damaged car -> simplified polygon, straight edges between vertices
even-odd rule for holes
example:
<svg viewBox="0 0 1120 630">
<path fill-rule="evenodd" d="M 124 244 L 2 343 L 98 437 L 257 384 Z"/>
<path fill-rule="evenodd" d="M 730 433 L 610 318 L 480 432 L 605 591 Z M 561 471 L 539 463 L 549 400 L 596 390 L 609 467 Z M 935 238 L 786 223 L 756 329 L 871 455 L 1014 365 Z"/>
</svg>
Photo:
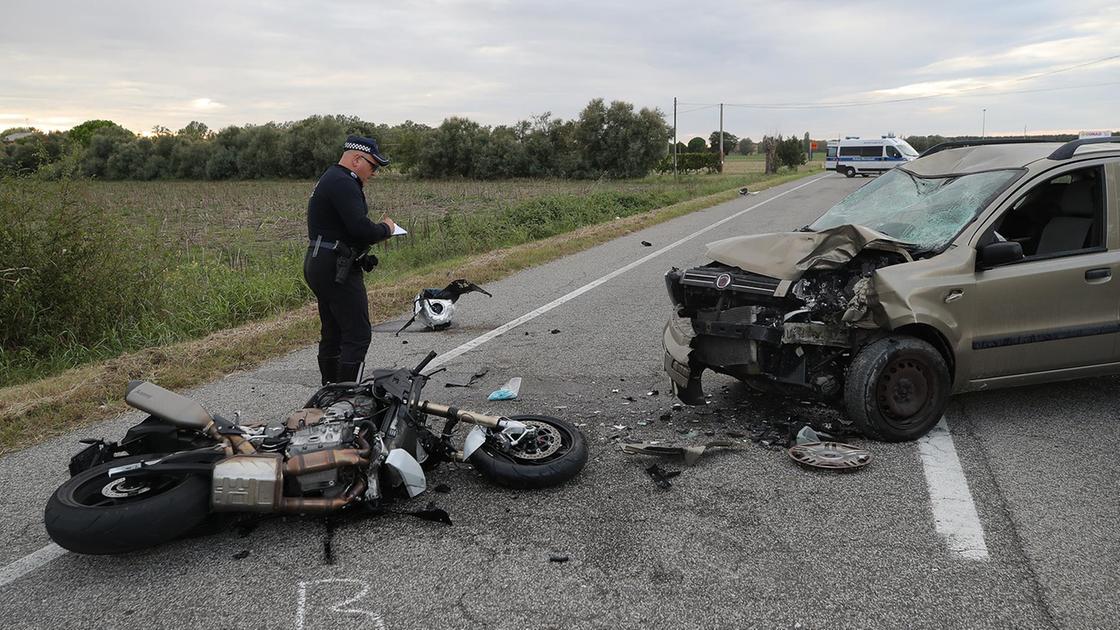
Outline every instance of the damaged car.
<svg viewBox="0 0 1120 630">
<path fill-rule="evenodd" d="M 822 399 L 837 405 L 869 437 L 889 441 L 916 440 L 939 421 L 952 393 L 1120 373 L 1120 281 L 1111 277 L 1120 267 L 1120 144 L 1120 138 L 1091 138 L 1064 143 L 989 141 L 946 143 L 864 185 L 800 231 L 733 237 L 709 244 L 709 265 L 669 271 L 664 278 L 675 311 L 664 329 L 665 367 L 677 396 L 686 404 L 703 403 L 702 374 L 707 370 L 732 376 L 759 390 Z"/>
</svg>

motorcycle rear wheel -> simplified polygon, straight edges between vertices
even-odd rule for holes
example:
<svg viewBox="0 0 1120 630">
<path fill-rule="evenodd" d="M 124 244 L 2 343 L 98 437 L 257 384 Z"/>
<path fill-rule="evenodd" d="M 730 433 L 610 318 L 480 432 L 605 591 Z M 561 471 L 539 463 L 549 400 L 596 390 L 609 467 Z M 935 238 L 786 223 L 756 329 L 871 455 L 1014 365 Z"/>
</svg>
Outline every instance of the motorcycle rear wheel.
<svg viewBox="0 0 1120 630">
<path fill-rule="evenodd" d="M 587 460 L 587 447 L 584 437 L 577 427 L 566 421 L 549 416 L 531 415 L 510 416 L 510 419 L 538 427 L 538 436 L 534 442 L 504 451 L 489 440 L 471 455 L 470 461 L 487 479 L 498 484 L 515 489 L 535 489 L 558 485 L 574 477 L 582 470 Z"/>
<path fill-rule="evenodd" d="M 82 472 L 62 484 L 50 498 L 44 512 L 45 527 L 52 540 L 70 551 L 95 555 L 124 553 L 162 544 L 185 534 L 200 524 L 209 514 L 210 479 L 197 475 L 156 475 L 140 478 L 110 478 L 107 471 L 111 468 L 158 456 L 144 455 L 120 458 Z"/>
</svg>

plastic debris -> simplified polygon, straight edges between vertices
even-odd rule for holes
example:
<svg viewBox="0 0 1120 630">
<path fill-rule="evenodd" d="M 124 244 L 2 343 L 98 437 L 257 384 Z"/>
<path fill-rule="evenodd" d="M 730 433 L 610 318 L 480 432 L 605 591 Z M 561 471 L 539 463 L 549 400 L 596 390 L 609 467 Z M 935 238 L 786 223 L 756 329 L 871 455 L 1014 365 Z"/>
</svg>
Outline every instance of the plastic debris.
<svg viewBox="0 0 1120 630">
<path fill-rule="evenodd" d="M 433 487 L 433 491 L 441 493 L 450 493 L 452 489 L 451 490 L 451 486 L 445 483 L 441 483 Z"/>
<path fill-rule="evenodd" d="M 818 443 L 822 441 L 815 431 L 810 426 L 806 425 L 797 433 L 796 440 L 796 444 L 801 445 L 803 444 Z"/>
<path fill-rule="evenodd" d="M 644 240 L 642 242 L 641 240 L 641 245 L 647 247 L 651 247 L 652 245 L 653 244 L 649 242 Z"/>
<path fill-rule="evenodd" d="M 492 401 L 511 400 L 515 399 L 519 396 L 519 391 L 522 381 L 521 377 L 513 377 L 501 387 L 490 394 L 488 400 Z"/>
<path fill-rule="evenodd" d="M 552 334 L 557 334 L 561 332 L 560 329 L 553 329 L 549 332 Z"/>
<path fill-rule="evenodd" d="M 430 502 L 425 509 L 407 513 L 409 515 L 425 520 L 442 523 L 449 525 L 453 525 L 448 513 L 444 510 L 437 507 L 434 502 Z"/>
<path fill-rule="evenodd" d="M 550 553 L 549 562 L 556 563 L 563 563 L 568 561 L 569 557 L 566 554 Z"/>
<path fill-rule="evenodd" d="M 653 480 L 656 486 L 663 490 L 671 489 L 672 483 L 668 480 L 680 474 L 680 471 L 666 471 L 656 464 L 653 464 L 646 468 L 646 472 Z"/>
<path fill-rule="evenodd" d="M 471 375 L 466 382 L 458 381 L 459 382 L 449 381 L 443 385 L 447 388 L 460 387 L 465 388 L 473 386 L 476 381 L 484 376 L 489 372 L 488 368 L 482 368 Z"/>
<path fill-rule="evenodd" d="M 682 458 L 686 466 L 692 466 L 709 450 L 715 448 L 734 448 L 739 447 L 734 442 L 723 440 L 714 440 L 705 444 L 693 446 L 661 445 L 651 442 L 644 442 L 620 444 L 621 450 L 627 454 L 639 454 L 659 456 L 678 456 Z"/>
</svg>

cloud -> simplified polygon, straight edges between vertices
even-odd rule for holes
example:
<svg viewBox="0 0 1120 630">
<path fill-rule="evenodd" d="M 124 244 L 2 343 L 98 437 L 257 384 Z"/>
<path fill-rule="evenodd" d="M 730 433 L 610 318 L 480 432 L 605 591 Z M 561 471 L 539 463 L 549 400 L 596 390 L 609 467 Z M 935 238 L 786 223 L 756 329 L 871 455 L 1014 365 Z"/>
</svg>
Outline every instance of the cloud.
<svg viewBox="0 0 1120 630">
<path fill-rule="evenodd" d="M 214 101 L 208 98 L 197 98 L 192 100 L 190 104 L 191 108 L 201 112 L 205 112 L 223 109 L 226 107 L 224 104 Z"/>
</svg>

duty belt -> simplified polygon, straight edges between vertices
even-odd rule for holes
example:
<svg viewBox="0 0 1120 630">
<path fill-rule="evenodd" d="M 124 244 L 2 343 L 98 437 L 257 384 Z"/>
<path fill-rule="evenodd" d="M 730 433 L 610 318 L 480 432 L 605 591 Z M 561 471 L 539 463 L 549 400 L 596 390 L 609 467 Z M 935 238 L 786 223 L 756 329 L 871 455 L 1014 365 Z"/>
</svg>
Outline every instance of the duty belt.
<svg viewBox="0 0 1120 630">
<path fill-rule="evenodd" d="M 345 251 L 349 248 L 345 243 L 340 240 L 334 241 L 323 241 L 321 235 L 313 240 L 309 240 L 309 247 L 313 248 L 312 257 L 316 257 L 320 249 L 325 249 L 334 251 L 337 250 Z"/>
</svg>

